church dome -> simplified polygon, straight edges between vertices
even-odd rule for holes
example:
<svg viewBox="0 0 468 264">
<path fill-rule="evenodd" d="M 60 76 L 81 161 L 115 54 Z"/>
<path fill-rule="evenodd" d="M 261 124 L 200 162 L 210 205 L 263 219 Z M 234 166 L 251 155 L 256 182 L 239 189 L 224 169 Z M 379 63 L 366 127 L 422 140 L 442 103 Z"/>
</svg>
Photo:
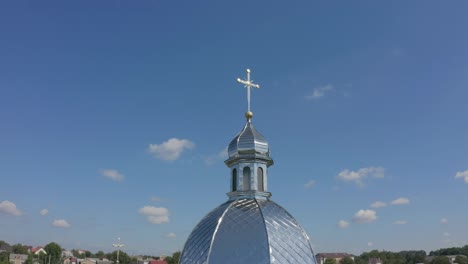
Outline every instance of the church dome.
<svg viewBox="0 0 468 264">
<path fill-rule="evenodd" d="M 258 84 L 253 84 L 250 78 L 250 70 L 247 70 L 247 81 L 238 78 L 238 82 L 244 84 L 248 90 L 248 110 L 246 114 L 247 122 L 241 131 L 230 143 L 228 147 L 228 158 L 225 163 L 229 169 L 229 181 L 230 189 L 227 194 L 229 198 L 227 202 L 219 206 L 205 216 L 197 225 L 189 236 L 184 246 L 179 263 L 184 264 L 238 264 L 242 263 L 261 264 L 317 264 L 308 236 L 296 220 L 284 209 L 270 199 L 271 194 L 268 190 L 269 167 L 273 165 L 268 142 L 254 127 L 251 120 L 254 114 L 250 110 L 250 87 L 259 88 Z"/>
<path fill-rule="evenodd" d="M 234 158 L 238 156 L 245 155 L 260 155 L 264 156 L 269 157 L 269 145 L 265 138 L 254 128 L 253 124 L 249 120 L 241 131 L 237 136 L 233 138 L 228 147 L 228 154 L 229 158 Z"/>
<path fill-rule="evenodd" d="M 295 219 L 283 208 L 269 199 L 247 198 L 230 200 L 216 208 L 205 216 L 198 224 L 188 238 L 181 256 L 180 264 L 229 264 L 250 263 L 261 264 L 280 263 L 299 264 L 310 263 L 315 264 L 316 260 L 307 235 Z"/>
</svg>

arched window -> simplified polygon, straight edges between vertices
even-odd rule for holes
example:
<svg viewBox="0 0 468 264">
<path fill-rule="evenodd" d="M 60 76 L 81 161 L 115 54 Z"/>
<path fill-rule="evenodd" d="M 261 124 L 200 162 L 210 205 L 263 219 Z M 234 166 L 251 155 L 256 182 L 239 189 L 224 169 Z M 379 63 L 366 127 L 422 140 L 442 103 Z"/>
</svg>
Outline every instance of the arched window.
<svg viewBox="0 0 468 264">
<path fill-rule="evenodd" d="M 258 167 L 257 172 L 257 190 L 263 192 L 264 190 L 263 173 L 263 169 L 260 167 Z"/>
<path fill-rule="evenodd" d="M 232 174 L 232 191 L 236 191 L 237 189 L 237 170 L 235 169 L 233 169 Z"/>
<path fill-rule="evenodd" d="M 251 186 L 250 188 L 251 174 L 250 167 L 244 167 L 243 172 L 243 190 L 245 191 L 250 190 Z"/>
</svg>

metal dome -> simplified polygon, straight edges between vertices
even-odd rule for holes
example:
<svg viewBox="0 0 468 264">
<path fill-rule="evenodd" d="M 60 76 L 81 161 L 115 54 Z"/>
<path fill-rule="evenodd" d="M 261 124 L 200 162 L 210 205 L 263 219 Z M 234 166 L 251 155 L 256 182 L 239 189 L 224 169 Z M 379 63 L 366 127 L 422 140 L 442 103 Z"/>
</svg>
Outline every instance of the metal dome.
<svg viewBox="0 0 468 264">
<path fill-rule="evenodd" d="M 268 199 L 239 198 L 241 199 L 230 200 L 213 210 L 201 220 L 191 233 L 184 247 L 179 264 L 230 264 L 249 263 L 262 264 L 279 263 L 316 264 L 316 260 L 307 235 L 295 219 L 283 207 Z"/>
<path fill-rule="evenodd" d="M 241 131 L 230 143 L 228 147 L 228 152 L 229 158 L 233 158 L 239 156 L 243 154 L 259 154 L 264 156 L 269 157 L 269 145 L 265 138 L 254 128 L 253 124 L 249 120 Z"/>
</svg>

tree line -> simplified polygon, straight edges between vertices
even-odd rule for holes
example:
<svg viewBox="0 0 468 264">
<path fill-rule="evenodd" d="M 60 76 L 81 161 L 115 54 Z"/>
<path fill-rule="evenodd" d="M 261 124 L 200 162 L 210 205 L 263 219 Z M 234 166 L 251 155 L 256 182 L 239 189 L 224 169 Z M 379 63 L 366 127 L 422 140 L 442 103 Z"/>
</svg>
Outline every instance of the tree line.
<svg viewBox="0 0 468 264">
<path fill-rule="evenodd" d="M 29 247 L 21 244 L 9 245 L 7 242 L 0 240 L 0 248 L 11 248 L 11 252 L 5 251 L 0 253 L 0 264 L 10 264 L 9 259 L 9 253 L 28 255 L 28 258 L 25 264 L 32 264 L 36 262 L 40 264 L 63 264 L 65 257 L 62 256 L 63 249 L 58 243 L 52 242 L 46 245 L 44 248 L 48 255 L 42 254 L 36 255 L 33 253 L 29 252 Z M 80 252 L 79 250 L 73 249 L 71 251 L 74 257 L 83 259 L 86 258 L 90 258 L 107 259 L 116 262 L 117 260 L 117 251 L 107 253 L 100 251 L 93 253 L 89 251 Z M 137 264 L 137 257 L 128 255 L 126 252 L 121 250 L 119 253 L 119 263 L 124 264 Z M 169 256 L 165 257 L 165 261 L 169 264 L 176 264 L 179 262 L 180 252 L 176 252 Z M 153 259 L 158 260 L 160 256 L 143 255 L 143 259 Z"/>
<path fill-rule="evenodd" d="M 423 250 L 404 251 L 396 252 L 383 251 L 373 250 L 373 251 L 362 253 L 356 260 L 356 264 L 367 264 L 370 257 L 371 258 L 380 258 L 384 264 L 405 264 L 426 263 L 426 252 Z"/>
<path fill-rule="evenodd" d="M 370 258 L 379 258 L 383 264 L 414 264 L 418 263 L 431 264 L 451 264 L 447 256 L 450 255 L 460 255 L 456 257 L 454 262 L 460 264 L 468 264 L 468 245 L 458 248 L 447 248 L 431 251 L 429 254 L 430 259 L 424 250 L 402 251 L 398 252 L 382 251 L 374 250 L 369 252 L 365 252 L 358 256 L 354 257 L 354 261 L 349 257 L 344 257 L 338 262 L 334 259 L 326 259 L 325 264 L 368 264 Z"/>
<path fill-rule="evenodd" d="M 468 244 L 463 247 L 442 248 L 434 251 L 430 251 L 429 256 L 433 258 L 428 262 L 426 251 L 420 250 L 394 252 L 373 250 L 369 252 L 365 252 L 360 255 L 355 257 L 354 261 L 348 257 L 343 258 L 339 263 L 334 259 L 327 259 L 324 264 L 367 264 L 370 258 L 378 258 L 382 260 L 383 264 L 414 264 L 418 263 L 433 264 L 451 264 L 446 255 L 465 255 L 456 257 L 455 262 L 459 264 L 468 264 Z M 48 254 L 35 255 L 28 252 L 28 247 L 20 244 L 10 245 L 4 241 L 0 241 L 0 248 L 7 246 L 11 248 L 11 253 L 29 255 L 26 264 L 33 264 L 35 261 L 41 264 L 62 264 L 64 259 L 62 255 L 63 248 L 58 244 L 52 241 L 43 248 Z M 89 251 L 81 252 L 75 249 L 71 250 L 74 257 L 81 258 L 90 258 L 107 259 L 115 262 L 117 259 L 117 251 L 107 253 L 100 251 L 93 253 Z M 125 251 L 120 251 L 119 256 L 119 262 L 123 264 L 137 264 L 137 257 L 128 255 Z M 181 252 L 176 252 L 164 258 L 168 264 L 178 264 Z M 9 252 L 0 252 L 0 264 L 9 264 Z M 159 256 L 144 255 L 142 259 L 159 259 Z"/>
<path fill-rule="evenodd" d="M 468 256 L 468 245 L 463 246 L 465 247 L 459 247 L 445 248 L 433 251 L 432 251 L 428 254 L 431 256 L 452 255 L 463 255 Z"/>
</svg>

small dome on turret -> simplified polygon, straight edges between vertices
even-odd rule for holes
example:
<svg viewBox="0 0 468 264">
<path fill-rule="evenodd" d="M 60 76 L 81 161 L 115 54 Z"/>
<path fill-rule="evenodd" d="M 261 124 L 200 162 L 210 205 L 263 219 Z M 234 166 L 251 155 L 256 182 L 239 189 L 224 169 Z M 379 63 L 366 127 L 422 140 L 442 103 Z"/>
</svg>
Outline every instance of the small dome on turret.
<svg viewBox="0 0 468 264">
<path fill-rule="evenodd" d="M 249 120 L 241 131 L 237 136 L 233 138 L 229 145 L 228 150 L 229 159 L 237 157 L 244 155 L 258 155 L 266 157 L 269 157 L 270 154 L 269 145 L 265 138 L 254 128 L 253 124 Z"/>
</svg>

